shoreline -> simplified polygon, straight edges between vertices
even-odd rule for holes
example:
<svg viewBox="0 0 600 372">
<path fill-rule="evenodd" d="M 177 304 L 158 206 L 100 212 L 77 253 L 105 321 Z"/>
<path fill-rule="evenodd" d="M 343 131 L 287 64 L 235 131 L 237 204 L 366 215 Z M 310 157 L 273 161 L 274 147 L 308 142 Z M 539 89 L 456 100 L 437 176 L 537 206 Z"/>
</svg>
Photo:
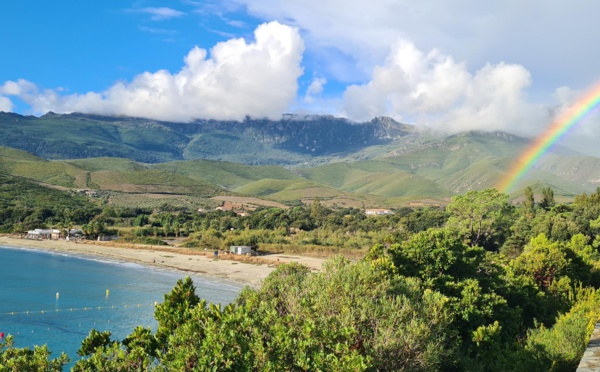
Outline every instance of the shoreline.
<svg viewBox="0 0 600 372">
<path fill-rule="evenodd" d="M 0 247 L 13 248 L 28 248 L 51 252 L 57 252 L 71 254 L 75 256 L 91 256 L 140 264 L 148 267 L 164 269 L 227 280 L 255 288 L 259 288 L 264 279 L 280 264 L 292 262 L 298 262 L 305 265 L 314 270 L 319 270 L 324 259 L 285 255 L 273 255 L 258 257 L 237 256 L 232 254 L 221 255 L 217 258 L 207 254 L 203 251 L 169 246 L 151 246 L 90 241 L 77 242 L 62 240 L 32 240 L 0 235 Z"/>
</svg>

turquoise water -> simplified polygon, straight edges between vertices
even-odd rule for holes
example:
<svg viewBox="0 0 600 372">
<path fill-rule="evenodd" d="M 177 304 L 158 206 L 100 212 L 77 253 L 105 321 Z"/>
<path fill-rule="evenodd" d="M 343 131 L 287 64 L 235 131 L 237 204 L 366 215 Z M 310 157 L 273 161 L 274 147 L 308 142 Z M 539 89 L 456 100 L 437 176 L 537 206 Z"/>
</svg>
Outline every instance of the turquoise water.
<svg viewBox="0 0 600 372">
<path fill-rule="evenodd" d="M 74 360 L 78 358 L 76 350 L 92 328 L 102 331 L 111 331 L 114 339 L 121 339 L 128 335 L 137 324 L 156 329 L 156 322 L 153 317 L 154 303 L 163 301 L 165 293 L 169 292 L 184 274 L 150 268 L 135 264 L 102 260 L 90 257 L 78 257 L 26 249 L 1 248 L 0 256 L 0 332 L 15 335 L 15 344 L 20 347 L 47 344 L 55 357 L 63 350 Z M 198 296 L 214 303 L 228 304 L 237 296 L 242 286 L 236 283 L 192 275 Z"/>
</svg>

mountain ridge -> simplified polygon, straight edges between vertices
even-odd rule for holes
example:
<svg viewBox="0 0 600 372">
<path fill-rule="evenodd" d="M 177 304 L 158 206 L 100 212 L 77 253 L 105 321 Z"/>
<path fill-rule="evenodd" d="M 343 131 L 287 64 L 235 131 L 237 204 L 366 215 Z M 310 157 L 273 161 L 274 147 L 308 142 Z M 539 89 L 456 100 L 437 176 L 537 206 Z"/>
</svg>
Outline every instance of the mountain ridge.
<svg viewBox="0 0 600 372">
<path fill-rule="evenodd" d="M 299 117 L 287 114 L 281 120 L 255 119 L 248 118 L 243 121 L 196 120 L 190 123 L 177 123 L 138 118 L 92 115 L 79 113 L 65 114 L 50 113 L 37 117 L 1 112 L 0 117 L 0 145 L 15 147 L 49 159 L 85 158 L 106 156 L 115 157 L 127 157 L 133 160 L 150 163 L 178 160 L 207 159 L 233 161 L 248 164 L 268 164 L 297 165 L 309 161 L 314 157 L 329 156 L 335 154 L 352 153 L 370 146 L 385 144 L 416 132 L 416 127 L 399 123 L 390 118 L 379 117 L 368 122 L 358 123 L 328 115 Z"/>
<path fill-rule="evenodd" d="M 292 202 L 318 196 L 334 199 L 375 200 L 382 205 L 420 198 L 445 198 L 474 189 L 494 187 L 518 155 L 532 143 L 531 139 L 500 131 L 473 131 L 449 135 L 398 122 L 388 117 L 377 117 L 368 122 L 358 123 L 328 115 L 284 115 L 281 120 L 247 119 L 241 122 L 208 120 L 198 120 L 191 123 L 174 123 L 136 118 L 79 114 L 57 114 L 50 112 L 40 118 L 0 112 L 0 145 L 22 150 L 27 153 L 4 150 L 1 166 L 11 174 L 65 187 L 88 187 L 125 192 L 141 192 L 209 194 L 232 192 L 269 198 L 283 202 Z M 516 186 L 517 194 L 527 185 L 552 186 L 559 194 L 569 196 L 594 190 L 600 183 L 600 159 L 583 155 L 569 148 L 557 146 Z"/>
</svg>

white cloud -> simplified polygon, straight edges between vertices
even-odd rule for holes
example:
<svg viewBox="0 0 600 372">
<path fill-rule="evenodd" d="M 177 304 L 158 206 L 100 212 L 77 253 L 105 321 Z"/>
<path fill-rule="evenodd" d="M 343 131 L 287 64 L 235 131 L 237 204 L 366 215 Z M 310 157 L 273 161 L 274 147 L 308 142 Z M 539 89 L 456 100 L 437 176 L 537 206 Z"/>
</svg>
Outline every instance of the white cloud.
<svg viewBox="0 0 600 372">
<path fill-rule="evenodd" d="M 173 18 L 178 18 L 183 16 L 187 13 L 185 13 L 171 8 L 165 7 L 147 7 L 139 9 L 139 12 L 151 15 L 151 20 L 158 21 L 165 20 Z"/>
<path fill-rule="evenodd" d="M 147 27 L 142 26 L 138 28 L 141 29 L 139 30 L 153 34 L 166 35 L 172 35 L 177 34 L 177 31 L 175 30 L 164 29 Z"/>
<path fill-rule="evenodd" d="M 18 96 L 27 92 L 33 91 L 37 91 L 37 87 L 32 83 L 28 81 L 20 78 L 17 82 L 11 81 L 6 81 L 0 88 L 0 94 Z"/>
<path fill-rule="evenodd" d="M 313 95 L 322 93 L 324 86 L 327 82 L 327 79 L 320 77 L 315 77 L 310 85 L 307 89 L 307 94 Z"/>
<path fill-rule="evenodd" d="M 467 61 L 469 69 L 476 69 L 488 63 L 506 62 L 522 64 L 532 71 L 535 80 L 549 92 L 562 85 L 581 85 L 600 77 L 597 67 L 600 51 L 589 46 L 595 45 L 597 33 L 600 29 L 596 16 L 600 11 L 600 3 L 585 0 L 557 1 L 534 0 L 530 1 L 512 0 L 491 3 L 474 0 L 447 1 L 443 0 L 356 0 L 352 1 L 336 0 L 228 0 L 246 7 L 251 14 L 271 20 L 275 19 L 296 25 L 302 30 L 309 49 L 338 67 L 330 70 L 330 76 L 356 80 L 368 76 L 373 67 L 381 62 L 389 52 L 389 46 L 400 37 L 411 41 L 424 51 L 438 48 L 462 61 Z M 345 76 L 340 64 L 351 70 L 358 66 L 352 76 Z M 333 48 L 340 53 L 323 53 Z"/>
<path fill-rule="evenodd" d="M 259 25 L 255 31 L 255 42 L 249 43 L 240 38 L 219 43 L 212 48 L 209 57 L 206 50 L 196 47 L 192 49 L 184 59 L 184 67 L 177 73 L 161 70 L 153 73 L 146 72 L 137 76 L 130 82 L 119 82 L 103 92 L 90 92 L 83 94 L 62 95 L 52 90 L 40 91 L 33 83 L 23 80 L 6 82 L 0 91 L 6 95 L 16 95 L 33 108 L 36 113 L 54 112 L 80 112 L 153 118 L 161 120 L 188 121 L 198 118 L 241 120 L 246 116 L 276 118 L 286 111 L 297 95 L 297 80 L 303 71 L 300 65 L 304 46 L 297 29 L 275 22 Z"/>
<path fill-rule="evenodd" d="M 0 95 L 0 111 L 9 112 L 11 112 L 13 109 L 13 105 L 11 101 L 8 97 L 4 97 Z"/>
<path fill-rule="evenodd" d="M 465 63 L 456 61 L 451 57 L 434 50 L 426 54 L 417 49 L 412 43 L 401 39 L 394 46 L 383 64 L 374 67 L 370 80 L 364 84 L 348 86 L 344 94 L 344 113 L 351 118 L 359 120 L 366 120 L 379 115 L 388 115 L 402 121 L 429 125 L 435 128 L 454 132 L 477 129 L 492 130 L 506 130 L 514 132 L 527 133 L 537 130 L 547 116 L 543 108 L 528 102 L 525 90 L 531 83 L 530 73 L 520 65 L 501 63 L 494 65 L 488 64 L 472 75 L 468 70 Z"/>
<path fill-rule="evenodd" d="M 243 21 L 237 20 L 226 20 L 226 23 L 231 26 L 234 27 L 238 28 L 242 28 L 246 26 L 246 25 Z"/>
<path fill-rule="evenodd" d="M 309 103 L 314 101 L 314 96 L 322 93 L 325 85 L 327 83 L 327 79 L 323 77 L 314 77 L 313 80 L 307 89 L 305 95 L 304 100 Z"/>
</svg>

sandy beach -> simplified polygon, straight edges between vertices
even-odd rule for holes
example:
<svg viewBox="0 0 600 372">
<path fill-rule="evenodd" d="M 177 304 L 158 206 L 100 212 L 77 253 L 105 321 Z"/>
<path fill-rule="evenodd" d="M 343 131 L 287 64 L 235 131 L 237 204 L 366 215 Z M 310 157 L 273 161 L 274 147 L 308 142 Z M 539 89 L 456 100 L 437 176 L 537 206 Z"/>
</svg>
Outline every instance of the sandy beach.
<svg viewBox="0 0 600 372">
<path fill-rule="evenodd" d="M 62 240 L 35 240 L 23 239 L 6 236 L 0 236 L 0 247 L 32 248 L 41 250 L 61 252 L 76 255 L 88 255 L 122 261 L 133 262 L 148 266 L 180 271 L 184 273 L 194 273 L 229 280 L 254 287 L 259 287 L 263 280 L 267 276 L 280 264 L 291 262 L 298 262 L 305 265 L 314 270 L 319 270 L 324 259 L 282 254 L 254 257 L 249 257 L 230 254 L 220 254 L 219 257 L 214 257 L 214 253 L 169 246 L 154 246 L 123 244 L 112 242 L 83 241 L 78 243 Z"/>
</svg>

